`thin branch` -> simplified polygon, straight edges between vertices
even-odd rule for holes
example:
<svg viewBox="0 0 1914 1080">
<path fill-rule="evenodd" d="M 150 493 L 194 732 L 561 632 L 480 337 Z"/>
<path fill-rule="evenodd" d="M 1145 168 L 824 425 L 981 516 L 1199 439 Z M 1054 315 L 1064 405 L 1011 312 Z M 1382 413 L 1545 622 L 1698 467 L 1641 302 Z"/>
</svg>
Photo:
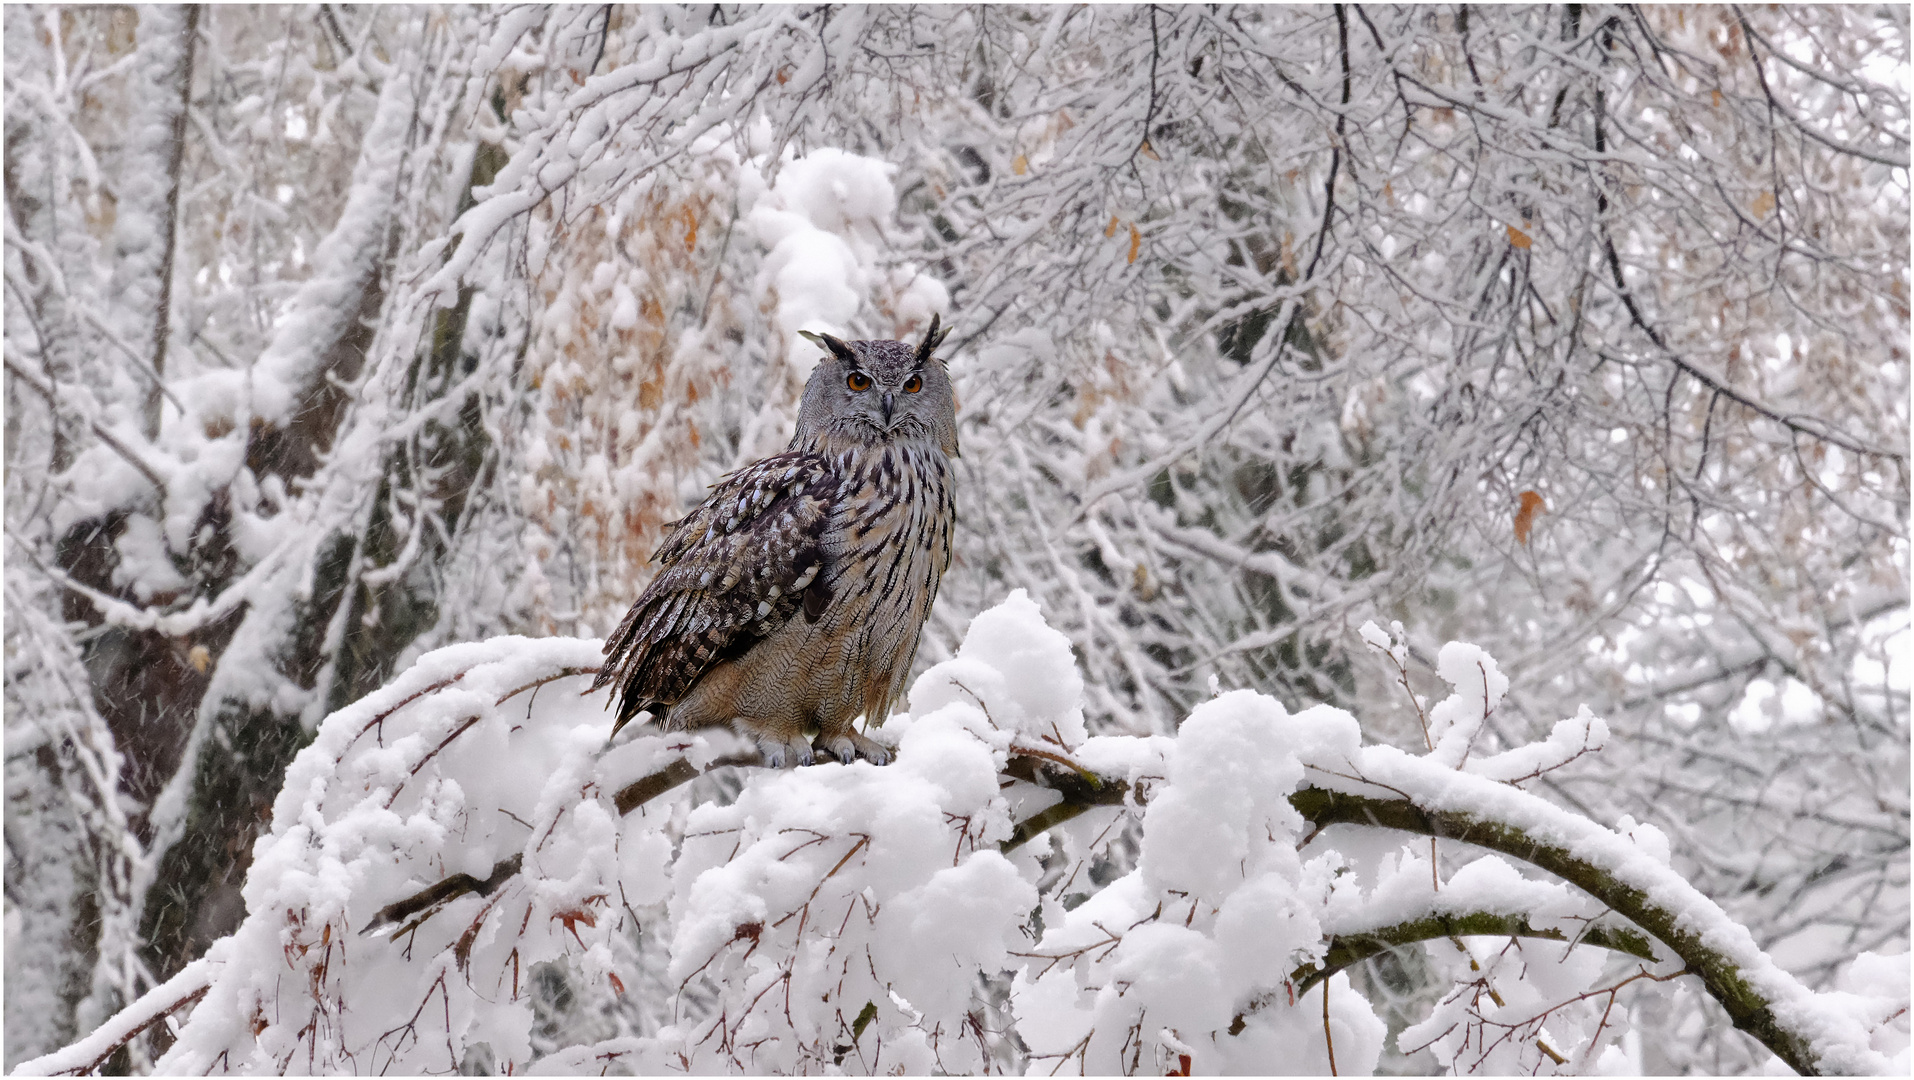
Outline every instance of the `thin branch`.
<svg viewBox="0 0 1914 1080">
<path fill-rule="evenodd" d="M 158 472 L 135 452 L 96 420 L 87 419 L 86 423 L 96 437 L 131 465 L 164 496 L 168 486 Z M 15 359 L 9 350 L 4 359 L 5 369 L 20 379 L 49 402 L 57 414 L 63 402 L 60 396 L 63 390 L 60 384 L 46 382 Z"/>
<path fill-rule="evenodd" d="M 467 873 L 455 874 L 380 909 L 360 932 L 361 936 L 403 933 L 416 928 L 455 899 L 472 894 L 487 896 L 519 874 L 523 866 L 523 852 L 498 861 L 484 880 Z M 706 773 L 722 767 L 755 765 L 761 762 L 755 751 L 716 758 L 701 769 L 682 757 L 618 790 L 613 803 L 621 816 Z M 520 691 L 516 690 L 501 698 L 501 702 Z"/>
<path fill-rule="evenodd" d="M 1840 142 L 1815 130 L 1785 106 L 1774 93 L 1766 77 L 1762 57 L 1756 50 L 1753 43 L 1760 38 L 1751 29 L 1740 7 L 1736 5 L 1733 9 L 1746 37 L 1751 62 L 1757 74 L 1759 83 L 1772 108 L 1802 134 L 1836 152 L 1897 169 L 1908 170 L 1910 162 L 1907 158 L 1893 158 Z"/>
</svg>

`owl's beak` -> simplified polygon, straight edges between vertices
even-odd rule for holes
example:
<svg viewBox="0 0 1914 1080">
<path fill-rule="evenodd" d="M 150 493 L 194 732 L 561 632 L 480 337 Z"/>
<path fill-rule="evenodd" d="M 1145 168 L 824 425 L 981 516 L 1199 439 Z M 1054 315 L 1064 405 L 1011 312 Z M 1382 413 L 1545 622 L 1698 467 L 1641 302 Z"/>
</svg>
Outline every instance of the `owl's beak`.
<svg viewBox="0 0 1914 1080">
<path fill-rule="evenodd" d="M 890 427 L 894 407 L 895 395 L 891 392 L 885 392 L 882 396 L 882 412 L 886 427 Z"/>
</svg>

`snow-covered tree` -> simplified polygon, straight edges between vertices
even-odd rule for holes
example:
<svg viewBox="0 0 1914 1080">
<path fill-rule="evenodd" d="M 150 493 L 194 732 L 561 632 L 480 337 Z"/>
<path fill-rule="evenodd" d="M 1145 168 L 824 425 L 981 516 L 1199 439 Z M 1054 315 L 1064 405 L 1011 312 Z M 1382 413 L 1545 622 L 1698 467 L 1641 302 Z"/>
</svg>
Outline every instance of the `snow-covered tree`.
<svg viewBox="0 0 1914 1080">
<path fill-rule="evenodd" d="M 5 14 L 7 1065 L 85 1037 L 144 1070 L 171 1036 L 121 1030 L 207 987 L 170 1061 L 361 1067 L 585 1066 L 585 1051 L 743 1068 L 1249 1068 L 1313 1009 L 1341 1068 L 1596 1069 L 1605 1053 L 1656 1072 L 1863 1067 L 1901 1051 L 1864 1001 L 1904 1001 L 1908 931 L 1908 21 L 1905 9 L 1547 7 L 349 8 L 9 8 Z M 920 681 L 894 772 L 716 770 L 722 739 L 603 747 L 593 703 L 466 701 L 597 662 L 590 646 L 643 585 L 657 538 L 718 476 L 783 444 L 812 354 L 797 331 L 900 337 L 944 316 L 964 427 L 959 545 L 920 662 L 965 666 L 976 701 Z M 1442 812 L 1545 831 L 1581 862 L 1661 855 L 1633 884 L 1524 876 L 1466 845 L 1326 823 L 1356 798 L 1398 828 L 1456 836 Z M 1043 699 L 969 627 L 1020 587 L 1075 650 L 1081 700 Z M 318 1001 L 258 1028 L 208 950 L 251 956 L 270 938 Z M 1740 937 L 1710 947 L 1760 1002 L 1713 974 L 1660 980 L 1696 960 L 1613 897 L 1624 884 Z M 689 898 L 786 910 L 804 880 L 843 907 L 867 885 L 885 906 L 858 929 L 726 922 Z M 839 943 L 872 959 L 825 1013 L 740 1013 L 781 969 L 787 991 Z M 890 799 L 938 814 L 953 867 L 886 852 L 864 808 Z M 1239 758 L 1260 822 L 1230 880 L 1191 820 L 1221 806 Z M 359 938 L 373 911 L 441 881 L 470 888 L 400 938 Z M 442 1047 L 417 1024 L 368 1043 L 345 1015 L 417 1008 L 440 975 Z M 1409 945 L 1421 917 L 1479 919 L 1520 949 Z M 1501 659 L 1507 689 L 1468 698 L 1452 638 Z M 427 749 L 379 756 L 341 732 L 464 670 L 371 733 Z M 939 981 L 897 959 L 968 918 Z M 838 837 L 777 858 L 809 804 Z M 480 745 L 523 765 L 522 790 L 491 791 Z M 1178 992 L 1183 954 L 1216 956 L 1226 978 Z M 319 837 L 382 869 L 320 872 Z M 1609 905 L 1600 936 L 1538 942 Z M 629 807 L 616 792 L 643 775 L 677 782 Z M 361 804 L 388 782 L 390 819 Z"/>
</svg>

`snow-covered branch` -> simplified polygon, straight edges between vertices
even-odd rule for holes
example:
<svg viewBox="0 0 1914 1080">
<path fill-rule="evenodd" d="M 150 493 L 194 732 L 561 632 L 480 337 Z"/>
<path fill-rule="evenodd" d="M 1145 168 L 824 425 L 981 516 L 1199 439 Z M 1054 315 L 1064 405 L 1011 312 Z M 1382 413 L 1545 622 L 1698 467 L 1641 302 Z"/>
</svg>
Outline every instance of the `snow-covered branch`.
<svg viewBox="0 0 1914 1080">
<path fill-rule="evenodd" d="M 1894 1067 L 1874 1041 L 1897 1030 L 1889 998 L 1815 994 L 1774 963 L 1741 927 L 1669 867 L 1667 841 L 1646 824 L 1621 834 L 1439 753 L 1464 710 L 1493 711 L 1500 687 L 1468 680 L 1495 667 L 1479 650 L 1452 646 L 1455 692 L 1433 709 L 1438 750 L 1422 756 L 1362 743 L 1354 718 L 1327 705 L 1293 714 L 1262 694 L 1234 691 L 1196 708 L 1175 737 L 1086 736 L 1071 649 L 1021 593 L 977 618 L 958 653 L 917 680 L 909 713 L 877 730 L 897 751 L 896 763 L 766 771 L 726 733 L 643 735 L 607 748 L 608 719 L 574 693 L 594 671 L 597 641 L 503 639 L 435 651 L 378 692 L 330 716 L 293 767 L 247 885 L 249 917 L 192 971 L 150 992 L 85 1041 L 27 1067 L 82 1067 L 201 995 L 160 1069 L 275 1071 L 325 1060 L 410 1068 L 457 1065 L 477 1042 L 519 1061 L 530 967 L 564 962 L 623 996 L 663 994 L 674 1020 L 650 1035 L 594 1045 L 589 1053 L 783 1071 L 813 1060 L 878 1072 L 890 1060 L 974 1069 L 1010 1049 L 983 1036 L 975 980 L 1012 977 L 1007 1014 L 1034 1061 L 1060 1054 L 1135 1073 L 1145 1052 L 1242 1067 L 1263 1059 L 1272 1034 L 1313 1022 L 1305 998 L 1335 990 L 1331 1027 L 1340 1068 L 1372 1068 L 1381 1042 L 1348 973 L 1382 952 L 1496 937 L 1539 957 L 1513 967 L 1482 953 L 1421 1030 L 1434 1046 L 1476 1028 L 1499 1049 L 1474 1060 L 1479 1072 L 1513 1061 L 1592 1062 L 1625 1023 L 1617 997 L 1694 975 L 1737 1024 L 1802 1073 L 1873 1072 Z M 1390 839 L 1366 856 L 1347 828 L 1418 834 L 1503 855 L 1551 875 L 1531 878 L 1494 854 L 1441 871 Z M 1125 819 L 1136 832 L 1138 868 L 1082 898 L 1086 870 Z M 728 775 L 737 786 L 729 806 L 683 794 Z M 1539 981 L 1529 971 L 1546 956 L 1574 975 Z M 1608 952 L 1634 961 L 1633 974 L 1605 974 Z M 1464 1003 L 1469 985 L 1496 999 Z"/>
</svg>

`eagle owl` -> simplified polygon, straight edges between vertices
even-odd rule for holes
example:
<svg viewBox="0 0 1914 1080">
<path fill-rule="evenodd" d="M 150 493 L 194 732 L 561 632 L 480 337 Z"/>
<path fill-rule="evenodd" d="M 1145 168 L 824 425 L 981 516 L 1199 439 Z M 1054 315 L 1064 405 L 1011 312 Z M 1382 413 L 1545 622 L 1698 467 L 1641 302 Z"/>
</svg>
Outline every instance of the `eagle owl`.
<svg viewBox="0 0 1914 1080">
<path fill-rule="evenodd" d="M 705 502 L 675 525 L 652 559 L 662 567 L 603 647 L 607 658 L 592 689 L 616 682 L 617 730 L 643 710 L 671 731 L 730 722 L 756 740 L 766 763 L 774 767 L 814 761 L 806 729 L 818 730 L 815 748 L 850 763 L 857 755 L 883 765 L 889 752 L 851 726 L 858 714 L 879 725 L 904 687 L 929 610 L 950 559 L 955 506 L 950 459 L 958 455 L 954 397 L 944 362 L 933 354 L 946 334 L 936 317 L 917 348 L 898 341 L 851 341 L 805 334 L 828 351 L 804 389 L 795 434 L 787 449 L 722 478 Z"/>
</svg>

